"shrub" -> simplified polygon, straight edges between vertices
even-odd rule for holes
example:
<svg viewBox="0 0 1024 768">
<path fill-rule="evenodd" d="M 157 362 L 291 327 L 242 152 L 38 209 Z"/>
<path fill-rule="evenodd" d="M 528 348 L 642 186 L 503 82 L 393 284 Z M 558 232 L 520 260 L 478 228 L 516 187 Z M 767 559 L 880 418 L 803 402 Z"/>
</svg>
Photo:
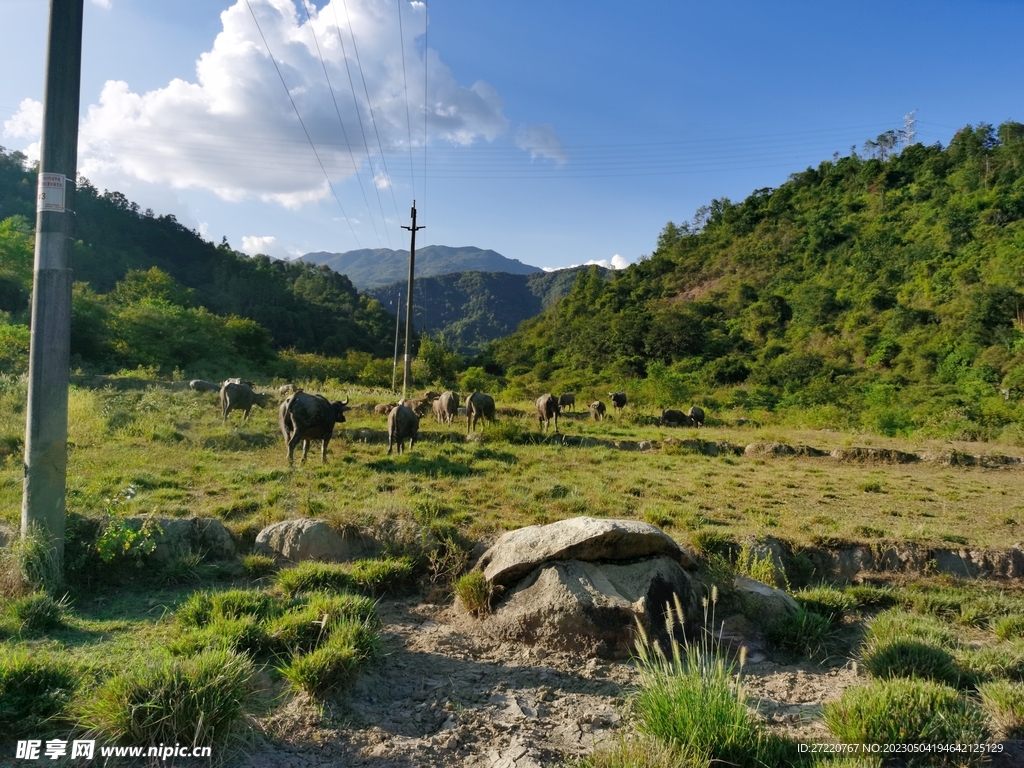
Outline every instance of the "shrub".
<svg viewBox="0 0 1024 768">
<path fill-rule="evenodd" d="M 345 565 L 334 563 L 322 563 L 310 561 L 305 561 L 293 568 L 284 570 L 278 573 L 277 580 L 278 585 L 288 594 L 293 596 L 304 592 L 328 590 L 337 591 L 346 591 L 352 587 L 352 579 Z"/>
<path fill-rule="evenodd" d="M 132 745 L 181 744 L 198 745 L 224 744 L 242 723 L 252 697 L 251 681 L 255 673 L 252 661 L 246 656 L 220 649 L 205 651 L 192 658 L 164 658 L 139 668 L 131 668 L 115 676 L 102 686 L 83 708 L 82 723 L 96 736 Z"/>
<path fill-rule="evenodd" d="M 48 632 L 59 628 L 64 625 L 64 617 L 67 604 L 66 598 L 59 601 L 55 600 L 49 595 L 44 592 L 38 592 L 13 601 L 10 608 L 10 613 L 17 622 L 21 631 L 36 632 Z"/>
<path fill-rule="evenodd" d="M 26 736 L 39 737 L 47 722 L 64 714 L 65 708 L 77 685 L 77 678 L 71 666 L 64 660 L 36 653 L 30 656 L 22 650 L 7 651 L 0 655 L 0 729 L 5 739 Z"/>
<path fill-rule="evenodd" d="M 952 688 L 929 680 L 892 679 L 873 681 L 869 684 L 846 689 L 839 701 L 825 704 L 824 721 L 838 741 L 849 743 L 906 744 L 980 743 L 986 741 L 989 734 L 984 713 Z M 942 765 L 947 757 L 955 764 L 977 764 L 985 757 L 959 754 L 927 753 L 920 756 L 908 755 L 908 765 Z"/>
<path fill-rule="evenodd" d="M 364 624 L 353 621 L 346 621 L 335 627 L 329 639 L 312 652 L 295 658 L 279 670 L 296 690 L 301 690 L 314 697 L 320 697 L 349 683 L 361 667 L 379 653 L 379 637 Z"/>
<path fill-rule="evenodd" d="M 766 637 L 773 645 L 784 650 L 814 658 L 827 658 L 832 632 L 832 622 L 830 618 L 801 607 L 796 613 L 779 616 L 766 626 Z"/>
<path fill-rule="evenodd" d="M 455 586 L 455 594 L 464 608 L 473 615 L 478 616 L 489 613 L 494 588 L 481 571 L 475 570 L 459 578 Z"/>
<path fill-rule="evenodd" d="M 999 680 L 981 684 L 978 688 L 978 693 L 995 726 L 1000 729 L 1006 738 L 1024 738 L 1024 683 Z"/>
<path fill-rule="evenodd" d="M 251 554 L 242 558 L 242 564 L 249 578 L 254 579 L 262 578 L 270 575 L 276 571 L 277 567 L 276 560 L 271 556 L 256 554 Z"/>
<path fill-rule="evenodd" d="M 793 595 L 796 602 L 808 610 L 827 618 L 831 624 L 841 623 L 845 614 L 853 610 L 857 604 L 854 598 L 847 593 L 832 587 L 821 586 L 814 588 L 802 590 Z"/>
</svg>

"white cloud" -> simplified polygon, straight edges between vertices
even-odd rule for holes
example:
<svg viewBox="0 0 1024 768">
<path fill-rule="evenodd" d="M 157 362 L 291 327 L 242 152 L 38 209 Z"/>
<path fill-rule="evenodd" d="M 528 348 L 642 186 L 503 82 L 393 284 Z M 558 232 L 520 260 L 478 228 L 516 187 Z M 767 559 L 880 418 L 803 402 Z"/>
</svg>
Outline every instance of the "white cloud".
<svg viewBox="0 0 1024 768">
<path fill-rule="evenodd" d="M 374 180 L 375 186 L 379 189 L 388 189 L 391 185 L 391 181 L 389 176 L 382 172 L 374 175 Z"/>
<path fill-rule="evenodd" d="M 111 0 L 92 0 L 93 4 L 104 9 L 109 10 L 111 7 Z"/>
<path fill-rule="evenodd" d="M 550 124 L 541 124 L 520 127 L 516 134 L 515 141 L 517 147 L 530 152 L 531 160 L 539 157 L 552 160 L 559 165 L 564 165 L 568 159 L 562 142 Z"/>
<path fill-rule="evenodd" d="M 10 138 L 21 138 L 38 139 L 41 135 L 43 112 L 43 104 L 30 98 L 26 98 L 20 103 L 18 111 L 9 119 L 3 122 L 3 136 Z"/>
<path fill-rule="evenodd" d="M 558 269 L 574 268 L 582 266 L 596 265 L 607 269 L 620 270 L 624 269 L 631 263 L 619 254 L 614 254 L 611 259 L 591 260 L 587 261 L 582 264 L 573 264 L 567 267 L 551 268 L 553 267 L 542 267 L 543 271 L 548 272 L 552 272 Z"/>
<path fill-rule="evenodd" d="M 275 236 L 243 236 L 242 241 L 242 251 L 250 255 L 263 254 L 277 258 L 284 258 L 286 253 L 285 249 L 278 244 Z"/>
<path fill-rule="evenodd" d="M 372 105 L 373 120 L 386 153 L 408 153 L 409 133 L 396 7 L 372 0 L 333 0 L 314 12 L 310 23 L 300 5 L 290 0 L 250 0 L 265 42 L 244 0 L 240 0 L 221 14 L 222 29 L 209 50 L 197 60 L 195 83 L 175 78 L 166 87 L 137 94 L 126 81 L 107 81 L 98 100 L 85 113 L 80 132 L 80 172 L 99 186 L 128 177 L 177 188 L 205 188 L 232 202 L 254 195 L 292 208 L 331 195 L 320 161 L 334 183 L 360 172 L 370 157 L 380 157 L 348 26 L 349 16 Z M 435 50 L 423 51 L 420 39 L 408 31 L 423 29 L 426 11 L 423 2 L 402 3 L 405 56 L 413 145 L 422 147 L 424 55 L 428 74 L 428 141 L 465 145 L 482 139 L 492 140 L 508 129 L 501 98 L 489 84 L 480 81 L 467 88 L 459 84 Z M 320 163 L 311 149 L 267 50 L 268 43 L 303 121 L 319 152 Z M 326 63 L 351 150 L 345 144 L 317 50 L 317 43 Z M 526 148 L 546 158 L 557 150 L 537 139 Z M 356 88 L 355 102 L 348 84 L 347 58 Z M 358 116 L 366 127 L 368 149 L 364 144 Z"/>
</svg>

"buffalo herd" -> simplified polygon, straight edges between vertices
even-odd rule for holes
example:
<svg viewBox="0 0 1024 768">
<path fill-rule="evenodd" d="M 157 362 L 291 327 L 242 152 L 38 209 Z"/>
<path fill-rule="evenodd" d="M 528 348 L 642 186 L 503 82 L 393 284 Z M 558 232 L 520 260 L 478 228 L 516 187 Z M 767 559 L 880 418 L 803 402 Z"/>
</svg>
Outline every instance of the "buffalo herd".
<svg viewBox="0 0 1024 768">
<path fill-rule="evenodd" d="M 431 411 L 439 423 L 449 426 L 464 412 L 467 420 L 467 434 L 474 432 L 481 418 L 494 423 L 496 414 L 495 400 L 489 395 L 476 391 L 467 396 L 461 408 L 458 393 L 426 391 L 421 398 L 411 398 L 374 405 L 373 412 L 387 419 L 388 455 L 397 447 L 398 454 L 402 454 L 407 443 L 410 450 L 416 441 L 421 418 Z M 286 444 L 289 464 L 293 463 L 295 449 L 302 443 L 302 462 L 306 460 L 311 440 L 321 440 L 321 460 L 326 463 L 327 450 L 336 425 L 344 422 L 349 400 L 331 402 L 320 394 L 309 394 L 291 383 L 278 387 L 278 394 L 284 398 L 279 407 L 279 425 Z M 233 410 L 241 411 L 243 421 L 247 420 L 253 406 L 268 407 L 270 395 L 256 392 L 254 381 L 231 377 L 219 384 L 198 379 L 189 382 L 189 389 L 198 392 L 218 391 L 223 422 Z M 556 434 L 562 409 L 575 410 L 575 393 L 563 393 L 557 396 L 547 393 L 540 396 L 535 403 L 539 427 L 546 433 L 553 419 Z M 686 411 L 665 408 L 657 422 L 662 427 L 703 427 L 706 413 L 700 406 L 693 406 Z M 605 418 L 607 408 L 604 402 L 597 400 L 588 405 L 590 419 L 598 422 Z M 608 395 L 617 413 L 627 404 L 626 392 L 618 391 Z"/>
</svg>

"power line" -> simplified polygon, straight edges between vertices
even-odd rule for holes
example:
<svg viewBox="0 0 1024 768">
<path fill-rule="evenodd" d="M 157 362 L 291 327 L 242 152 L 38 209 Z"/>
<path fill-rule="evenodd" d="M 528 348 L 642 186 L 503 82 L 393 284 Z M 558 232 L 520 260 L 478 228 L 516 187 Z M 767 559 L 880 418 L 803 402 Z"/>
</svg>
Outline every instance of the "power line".
<svg viewBox="0 0 1024 768">
<path fill-rule="evenodd" d="M 407 123 L 408 143 L 410 166 L 410 177 L 412 181 L 413 198 L 416 194 L 415 185 L 415 175 L 413 161 L 413 155 L 411 133 L 411 120 L 409 108 L 409 100 L 407 79 L 406 64 L 404 52 L 404 35 L 402 17 L 402 6 L 403 0 L 396 0 L 398 11 L 398 17 L 400 33 L 400 44 L 402 59 L 403 83 L 404 89 Z"/>
<path fill-rule="evenodd" d="M 428 130 L 427 122 L 429 113 L 428 90 L 428 78 L 429 42 L 428 38 L 429 24 L 429 10 L 427 0 L 423 0 L 424 6 L 424 95 L 423 100 L 424 122 L 424 136 L 423 147 L 424 163 L 423 186 L 423 202 L 425 208 L 426 202 L 427 178 L 427 152 Z"/>
<path fill-rule="evenodd" d="M 270 47 L 264 35 L 249 1 L 245 1 L 277 72 L 298 120 L 315 155 L 318 163 L 345 219 L 349 226 L 358 247 L 361 248 L 358 237 L 334 187 L 298 110 Z"/>
<path fill-rule="evenodd" d="M 354 31 L 347 6 L 347 0 L 343 0 L 346 16 L 358 67 L 366 96 L 367 106 L 374 132 L 376 136 L 382 163 L 395 208 L 396 217 L 401 218 L 397 204 L 397 200 L 395 196 L 390 174 L 387 167 L 383 147 L 380 138 L 373 112 L 367 84 L 365 78 L 365 72 L 362 68 L 357 45 L 354 35 Z"/>
<path fill-rule="evenodd" d="M 379 246 L 383 247 L 363 185 L 362 177 L 358 171 L 358 165 L 355 160 L 336 98 L 313 25 L 306 0 L 302 0 L 307 19 L 322 66 L 345 142 L 359 185 Z M 381 226 L 386 226 L 386 220 Z"/>
<path fill-rule="evenodd" d="M 335 17 L 337 31 L 348 78 L 354 106 L 359 124 L 368 166 L 373 179 L 373 171 L 368 142 L 356 95 L 344 41 L 336 11 L 336 2 L 332 2 L 331 6 Z M 389 245 L 391 247 L 389 230 L 386 225 L 386 216 L 383 211 L 379 188 L 374 180 L 374 186 L 381 215 Z"/>
</svg>

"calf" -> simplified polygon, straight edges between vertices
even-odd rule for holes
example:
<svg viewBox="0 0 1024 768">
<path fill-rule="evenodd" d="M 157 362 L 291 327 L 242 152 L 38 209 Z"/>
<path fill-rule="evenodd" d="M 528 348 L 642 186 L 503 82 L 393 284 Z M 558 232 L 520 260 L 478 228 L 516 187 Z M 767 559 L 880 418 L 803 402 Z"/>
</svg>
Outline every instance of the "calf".
<svg viewBox="0 0 1024 768">
<path fill-rule="evenodd" d="M 606 405 L 601 401 L 595 401 L 589 405 L 590 417 L 595 421 L 603 420 L 606 412 Z"/>
<path fill-rule="evenodd" d="M 575 397 L 573 393 L 562 393 L 558 399 L 558 404 L 560 409 L 565 408 L 574 412 L 575 401 Z"/>
<path fill-rule="evenodd" d="M 705 413 L 699 406 L 692 406 L 689 410 L 687 415 L 695 427 L 699 428 L 704 425 L 705 417 Z"/>
<path fill-rule="evenodd" d="M 268 405 L 268 395 L 254 392 L 247 384 L 227 382 L 220 389 L 220 400 L 223 420 L 226 424 L 229 413 L 233 410 L 241 410 L 243 414 L 243 421 L 247 420 L 254 405 L 264 408 Z"/>
<path fill-rule="evenodd" d="M 626 392 L 621 392 L 609 393 L 609 396 L 612 401 L 613 405 L 618 413 L 626 405 L 627 401 Z"/>
</svg>

